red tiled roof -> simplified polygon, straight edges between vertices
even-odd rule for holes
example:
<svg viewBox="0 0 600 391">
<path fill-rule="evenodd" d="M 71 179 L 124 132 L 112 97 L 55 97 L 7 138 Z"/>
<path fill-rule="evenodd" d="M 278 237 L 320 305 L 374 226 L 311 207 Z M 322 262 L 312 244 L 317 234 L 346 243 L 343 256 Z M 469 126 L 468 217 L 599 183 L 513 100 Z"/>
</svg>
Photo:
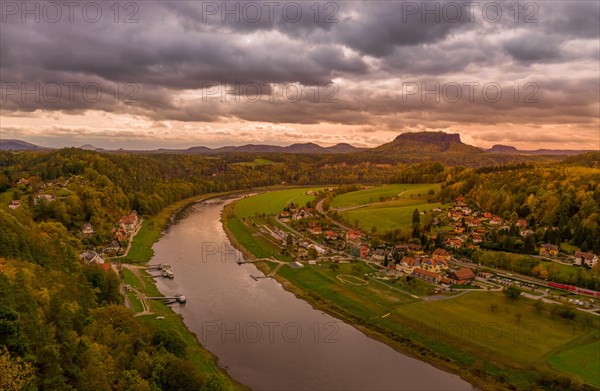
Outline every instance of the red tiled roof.
<svg viewBox="0 0 600 391">
<path fill-rule="evenodd" d="M 464 268 L 464 269 L 457 270 L 453 273 L 455 277 L 459 280 L 473 279 L 475 276 L 472 270 L 468 268 Z"/>
<path fill-rule="evenodd" d="M 413 274 L 417 274 L 426 276 L 431 277 L 437 279 L 442 277 L 439 274 L 425 270 L 420 268 L 416 268 L 413 272 Z"/>
</svg>

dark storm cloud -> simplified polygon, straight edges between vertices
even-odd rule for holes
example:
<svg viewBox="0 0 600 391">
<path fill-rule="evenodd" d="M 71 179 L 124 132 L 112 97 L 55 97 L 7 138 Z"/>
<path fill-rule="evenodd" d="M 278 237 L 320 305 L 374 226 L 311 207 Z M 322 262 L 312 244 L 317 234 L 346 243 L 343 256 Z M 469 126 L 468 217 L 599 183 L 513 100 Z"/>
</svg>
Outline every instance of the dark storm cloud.
<svg viewBox="0 0 600 391">
<path fill-rule="evenodd" d="M 97 83 L 103 91 L 102 99 L 77 99 L 71 102 L 64 96 L 58 101 L 22 99 L 19 93 L 10 95 L 3 104 L 3 110 L 31 113 L 36 110 L 76 112 L 96 110 L 145 116 L 157 121 L 168 120 L 216 122 L 225 119 L 307 124 L 323 122 L 364 125 L 369 128 L 396 123 L 394 116 L 401 115 L 406 126 L 430 126 L 452 121 L 503 122 L 509 115 L 513 121 L 589 122 L 597 117 L 597 80 L 588 74 L 580 76 L 564 73 L 577 54 L 564 48 L 572 40 L 597 40 L 599 24 L 598 2 L 528 2 L 535 8 L 521 9 L 516 17 L 511 2 L 494 2 L 502 6 L 502 18 L 494 21 L 482 13 L 485 2 L 471 11 L 464 1 L 456 2 L 461 16 L 442 11 L 450 2 L 336 2 L 318 2 L 319 14 L 315 18 L 314 2 L 295 2 L 301 7 L 302 17 L 296 22 L 281 14 L 286 2 L 281 2 L 272 19 L 265 13 L 256 22 L 241 14 L 238 21 L 228 16 L 223 24 L 220 13 L 206 6 L 212 4 L 222 8 L 222 2 L 175 1 L 166 3 L 139 2 L 138 23 L 115 23 L 106 3 L 104 18 L 96 24 L 78 18 L 73 22 L 22 23 L 18 17 L 2 23 L 0 64 L 3 83 L 80 83 L 73 93 L 81 95 L 85 83 Z M 381 86 L 391 79 L 413 82 L 500 82 L 508 89 L 511 80 L 495 80 L 499 75 L 537 81 L 542 93 L 539 104 L 527 106 L 504 97 L 498 102 L 436 103 L 419 101 L 403 102 L 397 93 L 401 85 L 390 83 L 388 90 Z M 202 101 L 197 95 L 182 99 L 181 95 L 213 84 L 259 83 L 299 83 L 304 86 L 325 85 L 336 79 L 343 79 L 337 104 L 317 104 L 306 99 L 293 103 L 279 101 L 229 105 Z M 136 85 L 135 104 L 126 103 L 122 94 L 116 99 L 113 94 L 115 83 Z M 592 48 L 580 56 L 587 60 L 597 58 L 598 50 Z M 548 74 L 533 67 L 540 64 L 557 67 Z M 232 7 L 244 7 L 246 3 L 227 2 Z M 425 11 L 439 7 L 437 16 Z"/>
<path fill-rule="evenodd" d="M 527 32 L 521 36 L 516 37 L 509 40 L 504 43 L 503 48 L 516 60 L 525 63 L 529 63 L 550 62 L 559 59 L 561 55 L 558 38 L 552 35 L 545 35 Z"/>
<path fill-rule="evenodd" d="M 379 57 L 390 55 L 398 46 L 413 46 L 440 41 L 453 31 L 473 25 L 469 20 L 469 14 L 468 9 L 458 2 L 452 4 L 460 5 L 460 12 L 453 14 L 448 11 L 444 13 L 439 2 L 431 2 L 429 7 L 422 5 L 426 2 L 363 2 L 353 10 L 353 15 L 344 20 L 335 32 L 340 42 L 364 54 Z M 427 13 L 433 11 L 431 15 Z"/>
</svg>

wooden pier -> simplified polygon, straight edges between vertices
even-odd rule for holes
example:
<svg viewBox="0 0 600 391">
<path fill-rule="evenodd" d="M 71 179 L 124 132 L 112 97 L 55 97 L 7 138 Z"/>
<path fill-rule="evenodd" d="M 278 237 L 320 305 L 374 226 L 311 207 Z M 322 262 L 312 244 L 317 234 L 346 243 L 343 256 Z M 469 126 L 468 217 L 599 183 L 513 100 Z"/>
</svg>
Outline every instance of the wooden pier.
<svg viewBox="0 0 600 391">
<path fill-rule="evenodd" d="M 181 304 L 185 304 L 187 300 L 185 296 L 180 294 L 170 297 L 166 296 L 156 297 L 146 297 L 146 299 L 151 300 L 162 300 L 166 301 L 166 304 L 171 304 L 177 302 Z"/>
</svg>

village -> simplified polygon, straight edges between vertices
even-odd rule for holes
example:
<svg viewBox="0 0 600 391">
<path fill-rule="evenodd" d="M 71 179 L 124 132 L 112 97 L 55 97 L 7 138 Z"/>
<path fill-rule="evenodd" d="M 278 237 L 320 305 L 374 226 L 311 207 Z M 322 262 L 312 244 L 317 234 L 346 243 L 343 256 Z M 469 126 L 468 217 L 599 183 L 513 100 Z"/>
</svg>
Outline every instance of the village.
<svg viewBox="0 0 600 391">
<path fill-rule="evenodd" d="M 60 179 L 52 181 L 42 181 L 38 178 L 20 178 L 17 183 L 19 194 L 28 194 L 27 198 L 22 196 L 9 202 L 8 208 L 14 210 L 21 208 L 24 202 L 31 208 L 35 208 L 39 211 L 50 210 L 56 205 L 69 198 L 73 192 L 73 187 L 85 185 L 89 182 L 82 176 L 75 175 L 67 179 Z M 122 216 L 112 227 L 112 240 L 106 244 L 93 245 L 87 244 L 88 249 L 80 254 L 80 259 L 88 263 L 101 265 L 108 270 L 110 265 L 109 259 L 117 259 L 127 256 L 133 238 L 141 227 L 143 218 L 133 209 L 129 214 Z M 95 226 L 88 221 L 73 229 L 74 233 L 85 243 L 96 243 L 92 240 L 96 234 Z"/>
<path fill-rule="evenodd" d="M 427 248 L 419 240 L 412 239 L 405 242 L 387 243 L 363 232 L 343 225 L 314 208 L 291 205 L 278 214 L 276 221 L 280 227 L 262 225 L 260 231 L 281 244 L 283 251 L 308 264 L 315 264 L 324 262 L 343 263 L 359 260 L 382 267 L 384 278 L 396 278 L 408 276 L 439 287 L 436 291 L 458 289 L 490 289 L 498 286 L 486 282 L 497 282 L 503 285 L 511 283 L 535 289 L 541 287 L 530 280 L 520 281 L 505 271 L 499 270 L 495 273 L 488 269 L 479 267 L 471 260 L 461 255 L 464 251 L 478 249 L 487 237 L 501 231 L 518 230 L 518 235 L 524 238 L 534 234 L 525 219 L 515 219 L 511 222 L 491 213 L 481 211 L 467 205 L 464 197 L 459 197 L 445 208 L 435 208 L 428 212 L 419 212 L 421 219 L 429 222 L 432 227 Z M 541 244 L 537 258 L 573 266 L 594 267 L 598 260 L 598 255 L 587 252 L 577 251 L 570 255 L 562 254 L 558 245 Z"/>
</svg>

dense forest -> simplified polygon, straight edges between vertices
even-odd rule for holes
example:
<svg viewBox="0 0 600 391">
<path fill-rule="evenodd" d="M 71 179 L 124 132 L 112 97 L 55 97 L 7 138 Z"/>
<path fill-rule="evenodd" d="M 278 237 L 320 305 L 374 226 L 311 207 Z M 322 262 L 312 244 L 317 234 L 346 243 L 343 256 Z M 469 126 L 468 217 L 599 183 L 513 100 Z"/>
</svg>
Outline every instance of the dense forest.
<svg viewBox="0 0 600 391">
<path fill-rule="evenodd" d="M 566 162 L 559 164 L 534 166 L 522 164 L 471 170 L 463 170 L 460 174 L 448 179 L 443 187 L 441 196 L 446 200 L 451 200 L 460 195 L 465 195 L 481 209 L 496 214 L 513 223 L 518 219 L 525 219 L 530 229 L 534 231 L 536 241 L 558 245 L 565 241 L 586 251 L 590 251 L 600 254 L 600 171 L 597 167 L 600 160 L 600 153 L 589 153 L 576 157 L 571 157 Z M 512 229 L 498 237 L 490 238 L 493 243 L 503 243 L 507 237 L 519 237 Z M 508 240 L 502 249 L 510 251 L 518 244 Z"/>
<path fill-rule="evenodd" d="M 182 155 L 104 154 L 76 149 L 64 149 L 50 152 L 0 152 L 0 317 L 0 381 L 11 389 L 112 389 L 123 390 L 184 389 L 195 390 L 220 388 L 216 379 L 196 371 L 188 361 L 176 336 L 149 331 L 122 305 L 118 277 L 112 270 L 82 263 L 77 256 L 83 250 L 109 241 L 119 217 L 133 209 L 142 215 L 152 215 L 171 203 L 199 194 L 273 185 L 442 182 L 441 200 L 450 200 L 459 195 L 466 195 L 480 206 L 510 220 L 515 217 L 527 219 L 536 232 L 536 240 L 557 243 L 568 241 L 581 248 L 598 251 L 600 244 L 600 154 L 589 154 L 560 163 L 522 164 L 477 169 L 426 162 L 413 164 L 369 161 L 365 158 L 344 160 L 342 155 L 264 155 L 232 154 L 210 157 Z M 81 237 L 81 226 L 90 222 L 96 231 L 92 237 Z M 10 209 L 8 203 L 20 200 L 20 208 Z M 40 196 L 45 194 L 53 196 L 51 202 Z"/>
</svg>

